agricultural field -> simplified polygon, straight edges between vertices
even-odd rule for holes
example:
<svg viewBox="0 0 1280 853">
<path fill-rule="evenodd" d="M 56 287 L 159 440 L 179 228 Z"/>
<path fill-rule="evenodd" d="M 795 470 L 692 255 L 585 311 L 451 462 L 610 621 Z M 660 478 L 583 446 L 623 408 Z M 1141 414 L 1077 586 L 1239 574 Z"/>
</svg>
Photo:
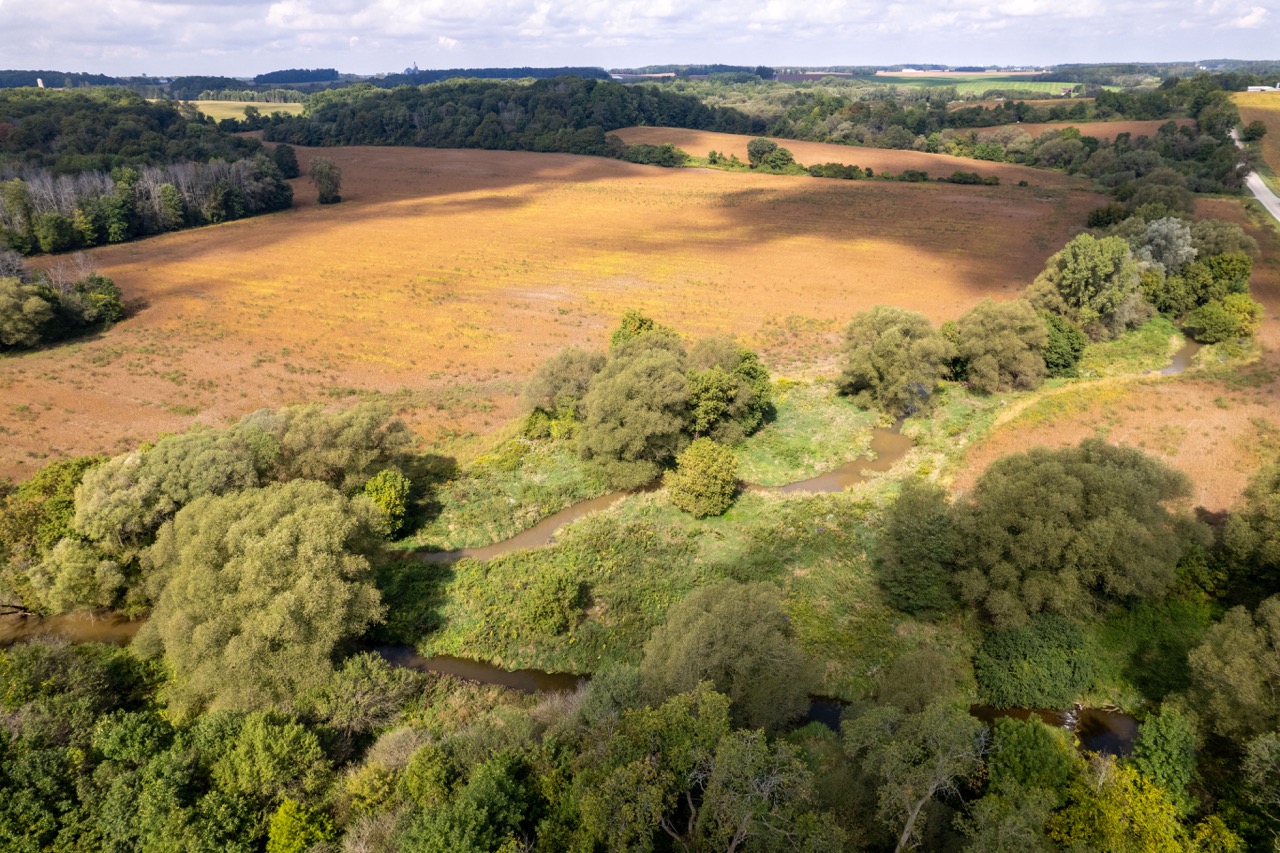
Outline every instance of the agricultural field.
<svg viewBox="0 0 1280 853">
<path fill-rule="evenodd" d="M 1260 149 L 1269 173 L 1263 173 L 1264 180 L 1276 191 L 1280 191 L 1280 150 L 1280 93 L 1235 93 L 1233 99 L 1239 109 L 1243 124 L 1261 120 L 1267 128 L 1267 135 L 1261 140 Z"/>
<path fill-rule="evenodd" d="M 199 100 L 188 102 L 196 107 L 203 113 L 216 120 L 221 120 L 227 118 L 244 119 L 246 107 L 254 107 L 263 115 L 269 115 L 274 112 L 281 112 L 292 115 L 300 115 L 303 111 L 304 105 L 300 103 L 277 103 L 234 101 Z"/>
<path fill-rule="evenodd" d="M 874 80 L 901 86 L 936 87 L 954 87 L 959 95 L 982 95 L 991 90 L 1014 90 L 1049 93 L 1055 95 L 1074 88 L 1078 84 L 1070 81 L 1047 81 L 1031 80 L 1035 73 L 965 74 L 894 74 L 878 73 Z M 1119 87 L 1103 87 L 1118 90 Z"/>
<path fill-rule="evenodd" d="M 1154 136 L 1160 127 L 1168 123 L 1170 119 L 1134 121 L 1061 122 L 1045 123 L 1022 123 L 1013 126 L 1035 139 L 1050 131 L 1060 131 L 1074 126 L 1083 135 L 1113 141 L 1119 134 L 1127 133 L 1135 138 L 1139 136 Z M 980 137 L 989 136 L 997 132 L 1006 130 L 1009 125 L 976 129 Z M 1191 119 L 1179 119 L 1175 122 L 1181 126 L 1194 125 Z"/>
<path fill-rule="evenodd" d="M 1016 101 L 1021 101 L 1029 106 L 1037 108 L 1048 108 L 1056 106 L 1073 105 L 1079 103 L 1092 104 L 1095 99 L 1091 98 L 1069 98 L 1058 97 L 1043 99 L 1012 99 Z M 955 101 L 948 105 L 948 110 L 953 111 L 972 107 L 993 108 L 1002 104 L 1010 99 L 998 98 L 999 99 Z"/>
<path fill-rule="evenodd" d="M 1002 184 L 1014 184 L 1023 179 L 1034 189 L 1087 190 L 1088 182 L 1084 179 L 1019 165 L 897 149 L 886 149 L 808 142 L 776 138 L 775 142 L 791 151 L 799 164 L 809 165 L 831 162 L 870 168 L 877 174 L 886 172 L 896 174 L 908 169 L 925 171 L 932 177 L 948 176 L 956 171 L 974 171 L 985 177 L 992 175 L 1000 178 Z M 697 157 L 705 157 L 712 149 L 724 154 L 733 154 L 746 162 L 749 137 L 694 130 L 652 127 L 634 127 L 618 131 L 617 135 L 629 144 L 672 144 Z"/>
<path fill-rule="evenodd" d="M 425 438 L 464 437 L 506 421 L 517 412 L 520 386 L 536 365 L 563 346 L 599 346 L 624 310 L 635 307 L 692 335 L 734 332 L 761 349 L 774 372 L 800 377 L 833 373 L 840 328 L 856 312 L 882 302 L 922 311 L 937 321 L 956 317 L 985 296 L 1008 298 L 1020 292 L 1102 199 L 1074 179 L 1002 163 L 981 170 L 1008 179 L 999 187 L 836 180 L 643 167 L 599 158 L 506 152 L 336 147 L 323 151 L 344 169 L 342 205 L 320 207 L 306 181 L 295 182 L 298 203 L 292 211 L 89 251 L 87 257 L 120 285 L 132 315 L 95 339 L 6 358 L 0 368 L 0 404 L 6 435 L 0 451 L 0 475 L 22 480 L 51 457 L 120 450 L 196 423 L 220 424 L 258 408 L 318 399 L 339 401 L 370 393 L 390 395 Z M 925 154 L 795 144 L 798 158 L 818 163 L 848 157 L 879 169 L 921 166 L 940 174 L 981 163 Z M 705 145 L 745 153 L 746 138 L 700 135 Z M 1031 187 L 1008 185 L 1025 174 Z M 299 149 L 304 168 L 314 151 Z"/>
</svg>

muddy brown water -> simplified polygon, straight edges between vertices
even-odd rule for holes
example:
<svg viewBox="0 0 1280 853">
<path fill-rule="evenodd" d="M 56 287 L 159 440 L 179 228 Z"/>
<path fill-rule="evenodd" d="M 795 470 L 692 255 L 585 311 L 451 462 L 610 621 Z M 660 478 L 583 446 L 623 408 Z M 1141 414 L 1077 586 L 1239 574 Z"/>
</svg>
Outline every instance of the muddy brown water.
<svg viewBox="0 0 1280 853">
<path fill-rule="evenodd" d="M 141 627 L 144 620 L 130 620 L 117 614 L 103 616 L 81 613 L 70 614 L 41 618 L 32 616 L 10 615 L 0 617 L 0 647 L 39 637 L 54 637 L 78 643 L 97 642 L 124 646 L 129 643 Z"/>
<path fill-rule="evenodd" d="M 1081 750 L 1119 756 L 1131 754 L 1139 728 L 1138 721 L 1132 716 L 1118 710 L 1080 707 L 1064 711 L 1020 708 L 1001 709 L 983 705 L 975 705 L 970 708 L 971 715 L 993 725 L 996 719 L 1006 716 L 1024 721 L 1035 717 L 1050 726 L 1063 728 L 1071 732 L 1077 740 Z"/>
<path fill-rule="evenodd" d="M 1184 372 L 1191 367 L 1195 355 L 1202 349 L 1203 345 L 1188 338 L 1184 346 L 1174 353 L 1170 365 L 1158 371 L 1162 375 L 1176 375 Z"/>
<path fill-rule="evenodd" d="M 910 438 L 902 435 L 899 424 L 891 428 L 878 428 L 873 431 L 870 456 L 862 456 L 822 475 L 777 487 L 769 487 L 743 483 L 743 491 L 790 493 L 836 493 L 868 479 L 871 474 L 889 471 L 914 445 Z M 416 557 L 425 562 L 448 563 L 467 558 L 486 560 L 515 551 L 543 547 L 550 545 L 561 528 L 591 513 L 608 508 L 629 495 L 657 490 L 661 484 L 660 480 L 640 489 L 615 492 L 567 507 L 514 537 L 486 546 L 435 552 L 419 552 Z"/>
</svg>

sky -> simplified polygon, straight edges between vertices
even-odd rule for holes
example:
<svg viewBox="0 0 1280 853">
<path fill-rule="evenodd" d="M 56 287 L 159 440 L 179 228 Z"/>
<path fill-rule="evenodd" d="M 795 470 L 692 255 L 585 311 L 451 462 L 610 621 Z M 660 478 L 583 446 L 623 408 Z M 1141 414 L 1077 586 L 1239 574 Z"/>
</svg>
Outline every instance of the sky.
<svg viewBox="0 0 1280 853">
<path fill-rule="evenodd" d="M 1227 58 L 1280 60 L 1280 0 L 934 0 L 930 2 L 880 2 L 864 0 L 493 0 L 231 0 L 0 0 L 0 68 L 84 71 L 124 76 L 202 74 L 245 76 L 290 67 L 336 67 L 340 72 L 363 74 L 398 71 L 416 63 L 421 68 L 588 65 L 610 68 L 665 63 L 721 63 L 774 66 L 879 65 L 902 63 L 1041 65 L 1072 62 L 1163 61 Z"/>
</svg>

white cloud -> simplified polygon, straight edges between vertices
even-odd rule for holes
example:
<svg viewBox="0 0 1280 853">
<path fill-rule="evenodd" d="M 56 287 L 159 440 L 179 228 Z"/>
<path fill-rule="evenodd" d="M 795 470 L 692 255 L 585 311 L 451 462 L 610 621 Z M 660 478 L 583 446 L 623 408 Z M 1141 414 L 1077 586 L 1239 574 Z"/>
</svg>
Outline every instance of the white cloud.
<svg viewBox="0 0 1280 853">
<path fill-rule="evenodd" d="M 353 72 L 393 71 L 416 60 L 426 67 L 447 53 L 451 65 L 522 65 L 601 64 L 609 66 L 685 61 L 785 64 L 883 64 L 906 61 L 1032 63 L 1275 56 L 1277 42 L 1266 32 L 1276 0 L 1077 0 L 932 0 L 928 3 L 859 0 L 409 0 L 0 0 L 0 67 L 90 70 L 112 73 L 254 73 L 290 66 L 335 66 Z"/>
</svg>

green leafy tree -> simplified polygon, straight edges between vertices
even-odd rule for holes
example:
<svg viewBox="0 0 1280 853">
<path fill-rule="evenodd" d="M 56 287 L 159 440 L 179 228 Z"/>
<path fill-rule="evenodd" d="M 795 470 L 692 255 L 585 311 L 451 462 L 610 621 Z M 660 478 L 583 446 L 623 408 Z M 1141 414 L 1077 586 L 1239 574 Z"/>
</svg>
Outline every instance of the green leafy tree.
<svg viewBox="0 0 1280 853">
<path fill-rule="evenodd" d="M 769 375 L 756 353 L 740 346 L 729 338 L 714 337 L 700 340 L 688 354 L 691 419 L 691 429 L 695 436 L 708 436 L 722 444 L 733 445 L 754 432 L 762 425 L 772 408 L 772 388 Z"/>
<path fill-rule="evenodd" d="M 49 301 L 41 296 L 35 287 L 24 284 L 16 278 L 0 278 L 0 348 L 11 349 L 35 347 L 42 342 L 44 327 L 54 319 L 54 310 Z"/>
<path fill-rule="evenodd" d="M 1273 835 L 1274 843 L 1280 843 L 1280 732 L 1270 732 L 1254 738 L 1246 745 L 1242 769 L 1250 802 L 1264 815 Z"/>
<path fill-rule="evenodd" d="M 400 472 L 392 469 L 386 469 L 373 476 L 365 485 L 364 493 L 381 514 L 376 527 L 387 536 L 395 535 L 403 525 L 411 489 L 411 481 Z"/>
<path fill-rule="evenodd" d="M 1181 812 L 1189 812 L 1193 805 L 1188 793 L 1196 768 L 1196 732 L 1190 720 L 1175 708 L 1167 706 L 1158 714 L 1151 716 L 1141 725 L 1129 763 L 1145 777 L 1160 787 Z"/>
<path fill-rule="evenodd" d="M 1132 314 L 1131 300 L 1142 300 L 1138 292 L 1139 270 L 1128 244 L 1119 237 L 1096 238 L 1082 233 L 1049 259 L 1046 267 L 1027 291 L 1027 297 L 1035 307 L 1067 318 L 1096 340 L 1113 337 L 1125 329 Z"/>
<path fill-rule="evenodd" d="M 983 724 L 963 710 L 943 704 L 935 704 L 918 713 L 910 714 L 893 707 L 875 708 L 844 724 L 843 738 L 845 750 L 878 784 L 878 818 L 898 836 L 895 851 L 913 849 L 920 841 L 920 818 L 924 809 L 936 796 L 957 794 L 961 782 L 978 771 L 985 748 L 986 730 Z"/>
<path fill-rule="evenodd" d="M 583 402 L 592 381 L 605 364 L 605 355 L 567 347 L 540 365 L 525 387 L 525 400 L 530 409 L 542 411 L 551 417 L 567 413 L 578 419 L 583 418 Z"/>
<path fill-rule="evenodd" d="M 986 299 L 957 320 L 956 358 L 964 362 L 968 387 L 980 392 L 1034 389 L 1042 383 L 1046 372 L 1045 350 L 1048 344 L 1048 333 L 1044 323 L 1029 303 L 1022 299 L 999 303 Z"/>
<path fill-rule="evenodd" d="M 891 605 L 912 614 L 942 613 L 955 605 L 951 581 L 958 544 L 945 491 L 937 486 L 918 479 L 904 481 L 899 497 L 886 513 L 884 523 L 876 537 L 874 552 L 878 580 Z"/>
<path fill-rule="evenodd" d="M 331 775 L 331 768 L 316 734 L 294 720 L 268 713 L 251 713 L 244 717 L 227 749 L 212 764 L 210 777 L 223 791 L 264 802 L 271 807 L 289 800 L 312 801 L 326 791 Z"/>
<path fill-rule="evenodd" d="M 765 138 L 756 138 L 749 141 L 747 147 L 749 166 L 754 169 L 763 165 L 768 157 L 776 153 L 779 149 L 777 143 Z"/>
<path fill-rule="evenodd" d="M 1092 682 L 1092 668 L 1082 633 L 1074 624 L 1059 616 L 1039 615 L 1024 626 L 995 631 L 987 636 L 974 657 L 974 670 L 980 693 L 987 702 L 997 707 L 1062 708 L 1071 706 Z"/>
<path fill-rule="evenodd" d="M 590 736 L 599 746 L 584 753 L 595 761 L 577 778 L 582 829 L 588 840 L 611 850 L 653 851 L 655 834 L 660 832 L 688 848 L 694 841 L 701 795 L 712 773 L 717 746 L 730 733 L 729 699 L 702 683 L 689 692 L 677 694 L 656 707 L 625 710 L 618 719 L 603 722 Z"/>
<path fill-rule="evenodd" d="M 384 612 L 366 559 L 358 553 L 367 537 L 369 511 L 319 482 L 298 481 L 222 496 L 206 496 L 188 505 L 163 529 L 146 557 L 152 567 L 149 583 L 156 601 L 152 616 L 135 643 L 145 653 L 162 653 L 174 677 L 166 689 L 171 707 L 181 713 L 205 708 L 289 709 L 299 697 L 326 684 L 333 674 L 332 656 L 338 644 L 361 633 Z"/>
<path fill-rule="evenodd" d="M 593 381 L 584 402 L 585 416 L 579 440 L 583 456 L 598 461 L 611 484 L 620 487 L 635 487 L 653 480 L 664 465 L 674 458 L 687 442 L 685 432 L 689 391 L 684 369 L 684 356 L 678 345 L 659 333 L 650 332 L 613 348 L 605 365 Z"/>
<path fill-rule="evenodd" d="M 341 201 L 340 193 L 342 176 L 342 170 L 335 162 L 328 158 L 316 156 L 312 158 L 309 167 L 309 175 L 318 192 L 318 200 L 320 204 L 333 204 Z"/>
<path fill-rule="evenodd" d="M 298 178 L 301 174 L 296 152 L 293 147 L 287 144 L 282 143 L 276 145 L 272 152 L 272 158 L 282 177 L 286 179 Z"/>
<path fill-rule="evenodd" d="M 995 792 L 1011 793 L 1021 789 L 1039 789 L 1048 792 L 1053 807 L 1061 805 L 1070 784 L 1081 768 L 1081 763 L 1072 746 L 1061 730 L 1051 728 L 1035 717 L 1025 720 L 1003 717 L 996 720 L 992 747 L 987 764 L 989 784 Z"/>
<path fill-rule="evenodd" d="M 1220 622 L 1208 629 L 1201 644 L 1188 655 L 1191 677 L 1191 693 L 1196 707 L 1214 732 L 1238 739 L 1280 728 L 1280 704 L 1275 701 L 1280 692 L 1280 596 L 1274 596 L 1262 602 L 1252 616 L 1243 606 L 1228 610 Z"/>
<path fill-rule="evenodd" d="M 321 812 L 286 798 L 273 815 L 268 828 L 267 853 L 306 853 L 319 843 L 330 840 L 334 835 L 331 819 Z"/>
<path fill-rule="evenodd" d="M 1260 120 L 1256 120 L 1244 125 L 1240 132 L 1240 137 L 1242 141 L 1249 142 L 1254 142 L 1262 139 L 1267 134 L 1267 128 L 1264 122 Z"/>
<path fill-rule="evenodd" d="M 734 731 L 723 737 L 717 745 L 702 805 L 698 811 L 696 832 L 702 849 L 726 850 L 753 849 L 820 852 L 842 849 L 845 841 L 844 833 L 829 815 L 818 810 L 814 801 L 812 772 L 805 766 L 796 747 L 781 741 L 770 745 L 762 731 Z"/>
<path fill-rule="evenodd" d="M 738 487 L 737 460 L 733 451 L 705 437 L 694 440 L 677 458 L 675 470 L 667 473 L 664 480 L 673 504 L 697 518 L 723 514 L 732 504 Z"/>
<path fill-rule="evenodd" d="M 1040 315 L 1045 324 L 1047 339 L 1044 354 L 1047 375 L 1053 377 L 1074 377 L 1078 375 L 1077 366 L 1088 343 L 1088 336 L 1069 320 L 1056 314 L 1041 311 Z"/>
<path fill-rule="evenodd" d="M 1155 266 L 1167 275 L 1175 275 L 1195 259 L 1198 253 L 1194 246 L 1190 227 L 1183 220 L 1173 217 L 1167 217 L 1148 222 L 1144 231 L 1131 243 L 1135 259 Z"/>
<path fill-rule="evenodd" d="M 1070 848 L 1113 851 L 1117 853 L 1153 853 L 1183 850 L 1182 831 L 1174 806 L 1158 787 L 1131 768 L 1116 763 L 1111 756 L 1097 757 L 1090 767 L 1068 790 L 1068 806 L 1052 817 L 1049 824 L 1051 837 Z"/>
<path fill-rule="evenodd" d="M 1165 507 L 1166 502 L 1189 493 L 1186 476 L 1137 450 L 1111 446 L 1093 438 L 1076 447 L 1053 450 L 1039 448 L 999 459 L 978 480 L 969 503 L 958 505 L 956 515 L 962 546 L 956 579 L 962 599 L 979 608 L 999 627 L 1023 624 L 1029 614 L 1044 611 L 1076 616 L 1116 599 L 1161 597 L 1172 586 L 1183 548 L 1178 519 Z"/>
<path fill-rule="evenodd" d="M 1264 466 L 1252 477 L 1245 491 L 1241 508 L 1228 520 L 1224 534 L 1224 543 L 1229 554 L 1249 572 L 1274 573 L 1280 570 L 1280 463 Z"/>
<path fill-rule="evenodd" d="M 29 586 L 34 600 L 42 611 L 53 614 L 111 607 L 125 586 L 125 576 L 120 564 L 104 558 L 86 543 L 72 539 L 64 539 L 52 548 L 39 563 L 28 569 Z"/>
<path fill-rule="evenodd" d="M 651 318 L 634 309 L 628 309 L 622 316 L 618 326 L 611 335 L 610 342 L 611 349 L 619 346 L 637 337 L 650 332 L 673 334 L 670 328 L 657 323 Z"/>
<path fill-rule="evenodd" d="M 705 587 L 693 592 L 670 609 L 664 624 L 655 629 L 645 647 L 640 672 L 648 693 L 656 698 L 690 690 L 704 680 L 732 699 L 733 718 L 737 724 L 773 729 L 802 714 L 808 706 L 808 693 L 813 681 L 812 667 L 794 642 L 793 630 L 776 587 L 766 583 L 738 584 L 729 582 Z"/>
<path fill-rule="evenodd" d="M 1263 312 L 1262 305 L 1245 294 L 1231 292 L 1220 301 L 1210 301 L 1191 312 L 1187 317 L 1184 324 L 1190 335 L 1196 340 L 1203 343 L 1214 343 L 1251 337 L 1260 329 Z"/>
<path fill-rule="evenodd" d="M 924 315 L 888 306 L 877 306 L 856 316 L 847 328 L 844 364 L 840 379 L 841 389 L 864 405 L 876 405 L 897 416 L 908 415 L 927 405 L 939 381 L 945 376 L 948 364 L 954 356 L 953 347 L 940 332 L 933 329 Z"/>
</svg>

